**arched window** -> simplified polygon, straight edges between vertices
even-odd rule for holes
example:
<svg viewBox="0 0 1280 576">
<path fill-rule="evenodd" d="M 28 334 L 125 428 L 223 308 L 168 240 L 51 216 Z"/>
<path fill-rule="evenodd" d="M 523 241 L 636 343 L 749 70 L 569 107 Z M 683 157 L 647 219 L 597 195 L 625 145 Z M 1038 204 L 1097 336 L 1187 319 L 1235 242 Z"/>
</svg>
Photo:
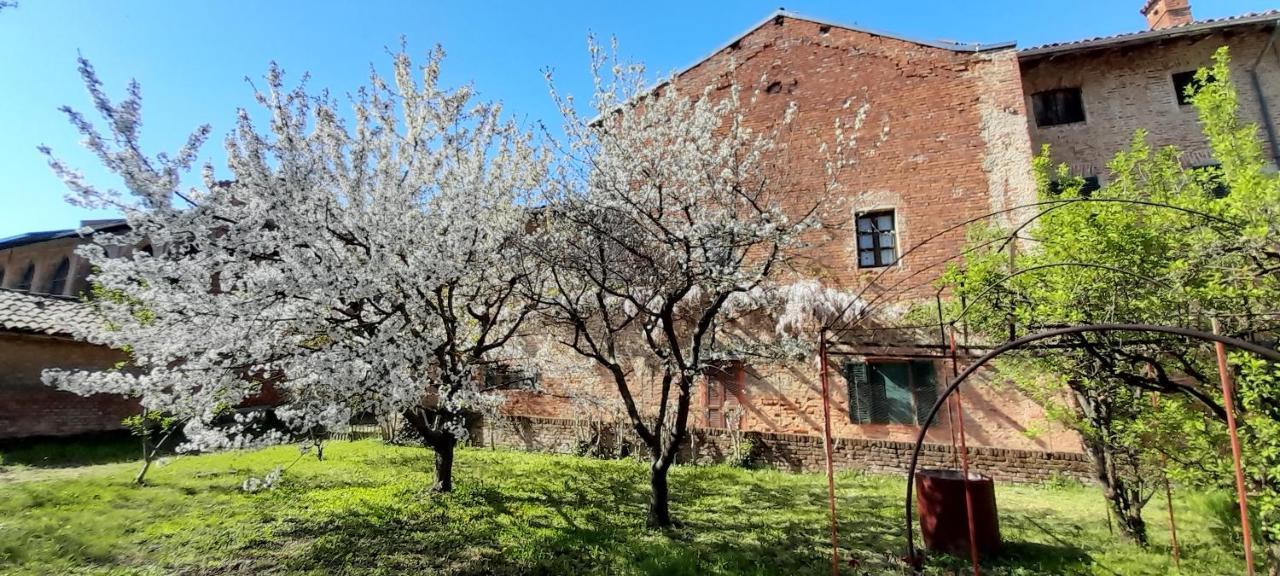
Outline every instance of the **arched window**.
<svg viewBox="0 0 1280 576">
<path fill-rule="evenodd" d="M 34 263 L 29 263 L 24 272 L 20 278 L 19 282 L 15 285 L 15 289 L 23 291 L 30 291 L 35 272 L 35 267 Z"/>
<path fill-rule="evenodd" d="M 69 258 L 64 257 L 59 263 L 48 284 L 48 293 L 55 295 L 62 295 L 66 289 L 69 271 Z"/>
<path fill-rule="evenodd" d="M 4 268 L 0 267 L 0 288 L 3 288 L 5 272 Z"/>
</svg>

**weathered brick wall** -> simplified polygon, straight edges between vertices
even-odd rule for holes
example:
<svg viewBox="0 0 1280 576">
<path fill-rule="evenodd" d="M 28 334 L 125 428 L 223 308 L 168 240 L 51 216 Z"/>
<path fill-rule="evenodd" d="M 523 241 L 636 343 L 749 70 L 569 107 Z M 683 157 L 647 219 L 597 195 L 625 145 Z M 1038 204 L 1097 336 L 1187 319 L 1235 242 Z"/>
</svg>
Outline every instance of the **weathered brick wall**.
<svg viewBox="0 0 1280 576">
<path fill-rule="evenodd" d="M 24 334 L 0 333 L 0 438 L 15 438 L 37 436 L 60 436 L 121 429 L 121 419 L 139 412 L 138 402 L 120 396 L 103 394 L 84 397 L 45 386 L 40 381 L 40 372 L 49 367 L 95 369 L 109 368 L 123 358 L 118 351 L 68 339 Z"/>
<path fill-rule="evenodd" d="M 1027 108 L 1031 106 L 1031 95 L 1044 90 L 1081 86 L 1086 118 L 1085 122 L 1040 128 L 1029 121 L 1031 138 L 1038 150 L 1043 143 L 1051 145 L 1054 160 L 1067 163 L 1077 176 L 1097 176 L 1106 183 L 1106 163 L 1119 151 L 1127 147 L 1137 129 L 1147 130 L 1149 142 L 1156 147 L 1176 145 L 1184 152 L 1184 164 L 1194 166 L 1213 163 L 1193 106 L 1178 104 L 1171 74 L 1211 65 L 1211 56 L 1220 46 L 1228 46 L 1232 56 L 1232 76 L 1240 92 L 1240 107 L 1244 121 L 1263 124 L 1257 94 L 1249 79 L 1249 69 L 1266 47 L 1271 33 L 1264 29 L 1228 34 L 1218 33 L 1190 39 L 1178 39 L 1076 55 L 1064 55 L 1026 60 L 1021 68 Z M 1262 89 L 1270 106 L 1272 120 L 1280 126 L 1280 58 L 1269 50 L 1257 65 Z"/>
<path fill-rule="evenodd" d="M 815 254 L 818 265 L 814 273 L 823 283 L 856 292 L 866 288 L 865 298 L 885 308 L 933 297 L 933 282 L 965 243 L 965 221 L 1032 201 L 1034 193 L 1026 112 L 1017 54 L 1012 50 L 962 53 L 789 17 L 765 24 L 680 76 L 676 84 L 694 91 L 703 86 L 728 86 L 724 76 L 731 68 L 739 85 L 752 95 L 746 109 L 747 123 L 768 132 L 793 101 L 799 111 L 780 141 L 784 168 L 777 181 L 785 206 L 805 211 L 827 186 L 824 144 L 832 144 L 837 120 L 855 140 L 848 167 L 839 174 L 835 196 L 843 202 L 840 225 Z M 748 365 L 741 392 L 727 403 L 743 411 L 741 428 L 757 432 L 815 436 L 821 433 L 822 400 L 816 357 L 796 363 Z M 971 445 L 1048 452 L 1081 452 L 1078 436 L 1047 421 L 1039 406 L 985 373 L 966 388 L 966 427 Z M 592 419 L 615 420 L 622 414 L 613 382 L 602 372 L 589 370 L 544 371 L 545 394 L 513 393 L 507 409 L 510 414 L 561 417 L 588 411 Z M 913 250 L 889 269 L 859 270 L 850 222 L 855 211 L 894 208 L 899 228 L 898 246 Z M 833 364 L 831 400 L 835 435 L 883 442 L 914 439 L 915 425 L 855 425 L 849 421 L 844 381 Z M 637 375 L 632 390 L 642 408 L 656 406 L 657 388 Z M 950 442 L 950 422 L 941 420 L 931 431 L 932 442 Z M 702 389 L 694 397 L 694 422 L 706 423 Z M 920 354 L 921 350 L 901 349 L 881 355 Z"/>
<path fill-rule="evenodd" d="M 593 445 L 599 453 L 618 455 L 617 444 L 620 438 L 629 441 L 625 431 L 621 436 L 611 424 L 569 419 L 518 416 L 486 421 L 472 430 L 475 444 L 551 453 L 590 453 L 584 446 Z M 1042 482 L 1062 478 L 1089 482 L 1092 477 L 1090 462 L 1084 454 L 978 447 L 969 447 L 970 469 L 985 474 L 999 481 L 1016 482 Z M 821 437 L 806 435 L 751 432 L 740 435 L 755 444 L 754 463 L 790 471 L 818 472 L 824 469 L 824 450 Z M 902 473 L 907 469 L 913 446 L 910 442 L 836 437 L 833 442 L 833 462 L 837 470 L 856 470 L 880 473 Z M 679 462 L 718 463 L 727 461 L 734 452 L 733 435 L 727 430 L 700 428 L 693 430 L 691 441 L 686 444 L 679 458 Z M 957 456 L 949 444 L 927 443 L 923 448 L 918 468 L 954 468 Z"/>
</svg>

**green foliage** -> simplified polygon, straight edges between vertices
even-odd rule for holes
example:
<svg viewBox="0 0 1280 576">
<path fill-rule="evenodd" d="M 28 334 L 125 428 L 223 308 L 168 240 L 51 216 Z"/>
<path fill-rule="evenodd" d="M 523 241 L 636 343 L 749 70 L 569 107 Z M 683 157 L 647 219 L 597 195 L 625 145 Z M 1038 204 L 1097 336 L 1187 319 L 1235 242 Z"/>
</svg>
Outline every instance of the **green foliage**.
<svg viewBox="0 0 1280 576">
<path fill-rule="evenodd" d="M 1192 99 L 1218 166 L 1186 167 L 1177 148 L 1153 148 L 1142 130 L 1109 162 L 1107 184 L 1087 197 L 1082 195 L 1083 181 L 1052 161 L 1049 148 L 1042 151 L 1034 165 L 1042 209 L 1034 224 L 1017 233 L 986 225 L 969 231 L 973 254 L 947 272 L 942 281 L 970 304 L 965 321 L 974 332 L 993 342 L 1055 326 L 1114 322 L 1185 326 L 1208 330 L 1209 318 L 1221 318 L 1227 334 L 1269 343 L 1280 329 L 1280 179 L 1268 166 L 1257 126 L 1242 122 L 1225 47 L 1216 54 L 1212 68 L 1200 71 Z M 1115 478 L 1107 493 L 1130 493 L 1117 507 L 1140 507 L 1150 497 L 1159 466 L 1186 484 L 1230 488 L 1232 480 L 1214 350 L 1202 342 L 1143 334 L 1094 334 L 1063 338 L 1064 348 L 1029 351 L 1000 363 L 1000 369 L 1060 421 L 1080 430 L 1104 473 Z M 1240 372 L 1241 427 L 1250 479 L 1268 536 L 1280 542 L 1280 496 L 1275 488 L 1280 469 L 1280 390 L 1270 366 L 1242 355 L 1234 360 Z"/>
<path fill-rule="evenodd" d="M 173 431 L 178 421 L 172 416 L 162 412 L 153 410 L 144 410 L 142 414 L 127 417 L 122 422 L 123 426 L 132 434 L 137 437 L 147 439 L 154 439 Z"/>
<path fill-rule="evenodd" d="M 367 441 L 331 443 L 325 462 L 301 458 L 274 489 L 249 494 L 239 489 L 243 480 L 297 459 L 295 447 L 178 457 L 153 472 L 149 487 L 139 490 L 130 481 L 135 462 L 66 470 L 34 469 L 0 472 L 0 573 L 13 574 L 514 574 L 826 574 L 829 548 L 825 476 L 718 466 L 677 466 L 672 472 L 673 504 L 684 525 L 670 532 L 644 528 L 648 463 L 473 449 L 459 450 L 454 494 L 431 494 L 431 454 L 423 449 Z M 1051 488 L 998 485 L 1004 553 L 985 564 L 984 575 L 1161 575 L 1173 572 L 1161 529 L 1149 551 L 1125 545 L 1110 535 L 1097 491 L 1064 483 Z M 836 478 L 842 558 L 856 560 L 860 569 L 845 568 L 842 574 L 906 574 L 891 560 L 901 552 L 902 477 L 843 473 Z M 1177 500 L 1184 574 L 1239 574 L 1238 548 L 1219 542 L 1207 529 L 1217 521 Z M 965 559 L 931 556 L 925 573 L 936 576 L 965 571 Z"/>
</svg>

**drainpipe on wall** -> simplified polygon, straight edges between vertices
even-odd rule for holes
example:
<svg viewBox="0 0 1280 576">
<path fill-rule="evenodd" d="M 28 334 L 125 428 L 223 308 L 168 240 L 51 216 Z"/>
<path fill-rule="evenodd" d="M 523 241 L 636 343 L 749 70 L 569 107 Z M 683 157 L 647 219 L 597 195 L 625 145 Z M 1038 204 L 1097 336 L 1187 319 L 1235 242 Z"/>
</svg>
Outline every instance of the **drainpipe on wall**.
<svg viewBox="0 0 1280 576">
<path fill-rule="evenodd" d="M 1276 129 L 1270 111 L 1266 96 L 1263 90 L 1259 75 L 1257 70 L 1267 52 L 1275 43 L 1277 36 L 1280 32 L 1280 26 L 1273 23 L 1272 32 L 1267 43 L 1262 49 L 1249 71 L 1251 83 L 1258 100 L 1263 124 L 1271 151 L 1273 164 L 1280 168 L 1280 149 L 1277 145 L 1277 138 Z"/>
</svg>

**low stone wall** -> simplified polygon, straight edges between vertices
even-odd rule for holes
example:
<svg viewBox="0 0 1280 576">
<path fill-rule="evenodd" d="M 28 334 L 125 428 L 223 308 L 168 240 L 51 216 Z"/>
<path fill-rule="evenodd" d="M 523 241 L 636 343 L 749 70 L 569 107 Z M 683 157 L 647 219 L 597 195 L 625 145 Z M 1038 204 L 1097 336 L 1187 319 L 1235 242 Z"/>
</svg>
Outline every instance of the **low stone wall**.
<svg viewBox="0 0 1280 576">
<path fill-rule="evenodd" d="M 478 423 L 472 429 L 472 439 L 475 444 L 543 452 L 614 456 L 625 455 L 642 449 L 625 426 L 621 432 L 611 423 L 527 416 L 507 416 Z M 716 463 L 732 460 L 736 442 L 740 451 L 747 440 L 751 447 L 751 460 L 756 464 L 791 471 L 819 472 L 825 467 L 822 437 L 802 435 L 756 432 L 735 433 L 719 429 L 694 429 L 679 458 L 680 462 Z M 1085 454 L 1028 451 L 985 447 L 969 447 L 970 469 L 1003 482 L 1035 483 L 1058 479 L 1070 479 L 1089 483 L 1092 479 L 1091 464 Z M 832 448 L 836 470 L 855 470 L 879 473 L 904 473 L 909 465 L 913 444 L 904 442 L 835 437 Z M 920 455 L 919 468 L 952 468 L 957 457 L 949 445 L 925 444 Z"/>
</svg>

